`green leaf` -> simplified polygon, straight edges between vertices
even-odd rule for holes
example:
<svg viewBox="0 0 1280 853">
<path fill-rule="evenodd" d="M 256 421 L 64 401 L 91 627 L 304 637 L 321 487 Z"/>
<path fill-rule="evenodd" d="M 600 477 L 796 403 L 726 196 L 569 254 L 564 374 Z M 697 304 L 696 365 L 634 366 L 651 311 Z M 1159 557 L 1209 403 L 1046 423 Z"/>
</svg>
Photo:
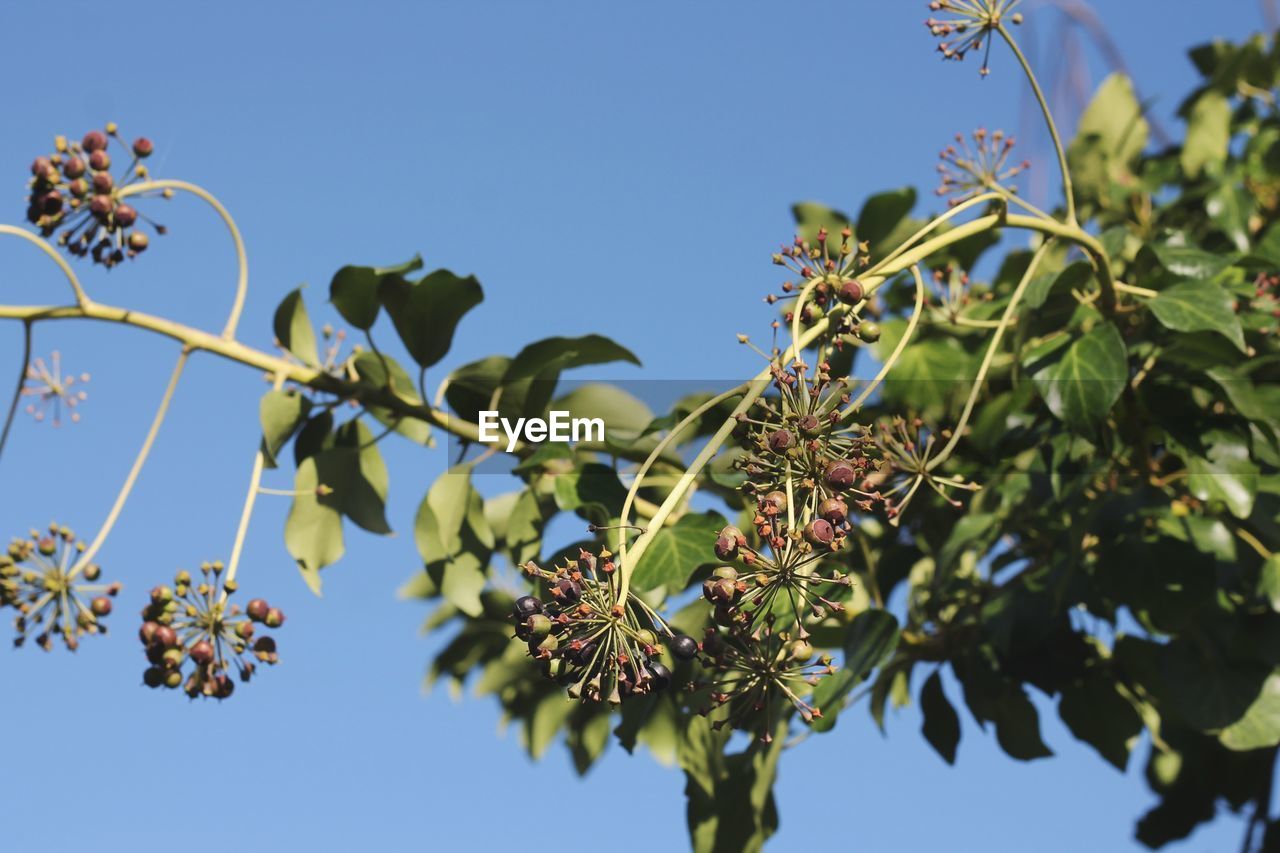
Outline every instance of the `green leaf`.
<svg viewBox="0 0 1280 853">
<path fill-rule="evenodd" d="M 923 718 L 922 733 L 928 742 L 948 764 L 954 764 L 961 733 L 959 718 L 943 689 L 939 670 L 935 670 L 923 685 L 920 695 L 920 702 Z"/>
<path fill-rule="evenodd" d="M 825 228 L 830 235 L 839 234 L 842 229 L 852 224 L 847 214 L 816 202 L 802 202 L 792 206 L 792 211 L 796 224 L 797 235 L 811 243 L 816 243 L 819 230 Z"/>
<path fill-rule="evenodd" d="M 298 565 L 309 585 L 318 594 L 318 571 L 342 558 L 345 551 L 341 515 L 333 506 L 321 502 L 316 492 L 322 482 L 315 456 L 303 460 L 298 466 L 294 487 L 296 492 L 285 526 L 285 540 L 287 549 Z"/>
<path fill-rule="evenodd" d="M 1147 303 L 1155 316 L 1166 327 L 1181 332 L 1214 331 L 1227 338 L 1242 352 L 1246 349 L 1240 320 L 1234 309 L 1232 297 L 1224 288 L 1210 282 L 1201 280 L 1182 282 L 1160 292 L 1158 296 Z"/>
<path fill-rule="evenodd" d="M 634 354 L 624 347 L 603 336 L 593 334 L 576 338 L 556 337 L 541 340 L 524 347 L 510 363 L 502 380 L 503 385 L 517 380 L 542 376 L 549 370 L 557 371 L 581 366 L 621 361 L 627 361 L 638 366 L 640 362 Z"/>
<path fill-rule="evenodd" d="M 1108 323 L 1100 323 L 1091 331 L 1068 343 L 1058 344 L 1048 354 L 1038 353 L 1028 366 L 1038 391 L 1051 412 L 1075 432 L 1087 435 L 1094 434 L 1120 395 L 1128 379 L 1127 357 L 1123 340 L 1115 327 Z"/>
<path fill-rule="evenodd" d="M 822 678 L 814 689 L 812 702 L 816 709 L 821 712 L 821 716 L 815 716 L 809 723 L 810 728 L 818 732 L 830 731 L 836 723 L 846 697 L 859 680 L 848 668 L 838 670 L 832 675 Z"/>
<path fill-rule="evenodd" d="M 311 408 L 311 401 L 296 390 L 273 390 L 266 393 L 260 402 L 260 419 L 263 436 L 262 448 L 266 467 L 274 468 L 277 464 L 277 456 L 280 450 L 295 434 L 307 418 Z"/>
<path fill-rule="evenodd" d="M 492 533 L 484 516 L 483 500 L 471 485 L 471 465 L 464 464 L 454 467 L 436 480 L 420 505 L 415 521 L 415 541 L 433 585 L 446 600 L 468 616 L 479 617 L 484 611 L 481 595 L 486 583 L 485 568 L 488 564 L 494 543 Z"/>
<path fill-rule="evenodd" d="M 537 496 L 533 490 L 527 490 L 520 493 L 508 518 L 504 539 L 507 555 L 514 565 L 519 566 L 530 560 L 536 560 L 541 550 L 542 534 L 546 523 Z"/>
<path fill-rule="evenodd" d="M 878 666 L 890 657 L 896 648 L 899 638 L 898 624 L 893 615 L 884 610 L 868 609 L 857 615 L 849 624 L 844 642 L 845 666 L 859 681 L 863 680 Z"/>
<path fill-rule="evenodd" d="M 1280 674 L 1273 673 L 1266 679 L 1261 692 L 1240 719 L 1223 729 L 1219 735 L 1220 742 L 1230 750 L 1241 751 L 1273 747 L 1280 745 Z"/>
<path fill-rule="evenodd" d="M 1152 244 L 1150 248 L 1163 268 L 1173 275 L 1182 278 L 1204 280 L 1213 278 L 1236 262 L 1236 256 L 1229 254 L 1211 253 L 1194 247 Z"/>
<path fill-rule="evenodd" d="M 1126 75 L 1115 73 L 1106 78 L 1077 123 L 1077 138 L 1097 137 L 1103 143 L 1103 149 L 1111 159 L 1123 164 L 1128 164 L 1135 160 L 1145 147 L 1150 128 L 1143 115 L 1143 110 L 1136 96 L 1132 82 Z"/>
<path fill-rule="evenodd" d="M 994 719 L 997 741 L 1006 754 L 1018 760 L 1028 761 L 1053 755 L 1052 751 L 1044 744 L 1040 734 L 1038 713 L 1025 692 L 1018 688 L 1007 692 Z"/>
<path fill-rule="evenodd" d="M 1181 165 L 1187 177 L 1193 179 L 1199 177 L 1206 167 L 1220 167 L 1227 157 L 1230 138 L 1231 107 L 1226 97 L 1212 89 L 1206 89 L 1193 104 L 1188 122 L 1188 128 L 1180 158 Z"/>
<path fill-rule="evenodd" d="M 346 321 L 356 328 L 367 331 L 374 325 L 381 306 L 378 291 L 382 279 L 389 275 L 401 276 L 422 268 L 423 262 L 419 255 L 415 255 L 411 260 L 405 263 L 388 267 L 344 266 L 334 275 L 330 285 L 330 301 Z"/>
<path fill-rule="evenodd" d="M 447 270 L 441 269 L 429 274 L 417 282 L 410 282 L 397 275 L 383 277 L 378 286 L 379 300 L 386 309 L 401 340 L 419 366 L 428 367 L 437 363 L 448 353 L 458 324 L 463 316 L 484 299 L 480 283 L 473 277 L 462 278 Z"/>
<path fill-rule="evenodd" d="M 1268 601 L 1273 611 L 1280 613 L 1280 554 L 1274 554 L 1265 560 L 1260 570 L 1257 593 Z"/>
<path fill-rule="evenodd" d="M 642 591 L 666 587 L 673 591 L 683 589 L 690 576 L 697 568 L 714 562 L 713 544 L 719 530 L 726 526 L 726 520 L 717 512 L 709 511 L 703 514 L 687 514 L 675 523 L 659 530 L 636 566 L 632 578 L 633 587 Z"/>
<path fill-rule="evenodd" d="M 381 388 L 385 388 L 398 398 L 411 405 L 421 405 L 422 401 L 410 376 L 393 358 L 384 354 L 364 350 L 355 357 L 353 365 L 360 380 Z M 366 407 L 370 414 L 381 423 L 414 442 L 426 446 L 432 446 L 430 423 L 416 418 L 402 416 L 385 407 L 371 405 Z"/>
<path fill-rule="evenodd" d="M 273 325 L 275 336 L 283 347 L 305 364 L 312 367 L 319 367 L 320 363 L 315 334 L 299 288 L 288 294 L 282 301 L 275 312 Z"/>
<path fill-rule="evenodd" d="M 1022 302 L 1029 308 L 1040 308 L 1046 301 L 1053 290 L 1065 291 L 1084 288 L 1094 275 L 1092 264 L 1086 261 L 1077 261 L 1058 273 L 1047 273 L 1039 275 L 1029 283 Z"/>
<path fill-rule="evenodd" d="M 856 234 L 858 240 L 868 242 L 874 247 L 878 247 L 881 242 L 892 233 L 902 220 L 910 213 L 916 202 L 916 191 L 911 186 L 900 189 L 871 196 L 864 204 L 858 218 Z"/>
<path fill-rule="evenodd" d="M 1247 443 L 1237 437 L 1224 433 L 1214 433 L 1206 456 L 1187 454 L 1188 488 L 1199 500 L 1221 500 L 1233 515 L 1241 519 L 1247 519 L 1252 511 L 1258 488 L 1259 469 L 1251 459 Z"/>
<path fill-rule="evenodd" d="M 1092 667 L 1080 683 L 1064 686 L 1059 707 L 1059 715 L 1075 737 L 1093 747 L 1106 760 L 1122 772 L 1126 770 L 1131 748 L 1143 730 L 1143 721 L 1131 704 L 1117 691 L 1115 681 Z"/>
</svg>

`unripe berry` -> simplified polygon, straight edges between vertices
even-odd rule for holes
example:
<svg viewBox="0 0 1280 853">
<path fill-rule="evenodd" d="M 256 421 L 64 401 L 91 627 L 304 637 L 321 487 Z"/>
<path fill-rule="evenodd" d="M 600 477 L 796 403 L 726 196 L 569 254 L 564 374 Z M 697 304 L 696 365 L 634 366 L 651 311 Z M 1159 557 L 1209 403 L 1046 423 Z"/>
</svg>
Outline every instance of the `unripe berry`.
<svg viewBox="0 0 1280 853">
<path fill-rule="evenodd" d="M 101 575 L 101 568 L 96 564 L 91 564 L 86 566 L 83 572 L 85 579 L 91 582 L 97 581 Z"/>
<path fill-rule="evenodd" d="M 791 644 L 789 655 L 794 662 L 806 662 L 812 658 L 814 651 L 813 647 L 809 642 L 802 640 L 798 640 Z"/>
<path fill-rule="evenodd" d="M 103 596 L 92 599 L 91 606 L 91 610 L 94 615 L 100 617 L 104 617 L 108 615 L 112 612 L 112 603 L 110 598 Z"/>
<path fill-rule="evenodd" d="M 830 524 L 837 526 L 844 524 L 848 517 L 848 508 L 844 501 L 839 498 L 828 498 L 820 503 L 818 509 L 818 515 Z"/>
<path fill-rule="evenodd" d="M 252 599 L 246 606 L 246 612 L 250 619 L 260 622 L 265 620 L 270 609 L 268 604 L 264 599 Z"/>
<path fill-rule="evenodd" d="M 51 537 L 40 538 L 37 546 L 40 554 L 44 556 L 51 556 L 55 554 L 57 549 L 57 545 L 56 540 Z"/>
<path fill-rule="evenodd" d="M 145 251 L 149 244 L 149 240 L 146 234 L 139 231 L 134 231 L 129 237 L 128 244 L 131 250 L 135 253 Z"/>
<path fill-rule="evenodd" d="M 837 295 L 840 301 L 848 305 L 854 305 L 862 301 L 865 294 L 862 286 L 857 280 L 851 280 L 843 283 L 840 288 Z"/>
<path fill-rule="evenodd" d="M 811 414 L 801 417 L 797 424 L 802 434 L 811 438 L 820 435 L 823 431 L 823 422 L 816 416 Z"/>
<path fill-rule="evenodd" d="M 144 137 L 140 137 L 133 142 L 132 149 L 134 155 L 140 159 L 144 159 L 148 157 L 153 153 L 154 149 L 153 142 L 148 138 Z"/>
<path fill-rule="evenodd" d="M 269 628 L 280 628 L 284 623 L 286 618 L 282 611 L 278 608 L 271 608 L 263 621 Z"/>
<path fill-rule="evenodd" d="M 677 658 L 683 660 L 690 660 L 696 657 L 698 653 L 698 642 L 691 637 L 686 635 L 677 635 L 670 643 L 672 654 Z"/>
<path fill-rule="evenodd" d="M 557 649 L 559 645 L 559 639 L 553 635 L 549 634 L 539 639 L 530 640 L 528 646 L 530 654 L 537 658 L 549 654 Z"/>
<path fill-rule="evenodd" d="M 163 671 L 163 685 L 169 689 L 176 689 L 183 683 L 183 677 L 181 671 L 176 669 L 166 672 Z"/>
<path fill-rule="evenodd" d="M 68 188 L 72 195 L 77 198 L 84 198 L 89 192 L 89 185 L 87 181 L 81 177 L 72 181 L 68 186 Z"/>
<path fill-rule="evenodd" d="M 881 330 L 877 323 L 871 322 L 861 322 L 857 327 L 856 332 L 859 338 L 865 342 L 870 343 L 875 343 L 881 338 Z"/>
<path fill-rule="evenodd" d="M 167 648 L 161 657 L 162 665 L 168 668 L 173 669 L 180 667 L 184 658 L 184 652 L 179 648 Z"/>
<path fill-rule="evenodd" d="M 106 135 L 99 131 L 95 130 L 86 134 L 83 138 L 81 144 L 83 149 L 87 152 L 91 153 L 105 149 L 108 142 Z"/>
<path fill-rule="evenodd" d="M 241 621 L 235 624 L 234 632 L 242 640 L 249 640 L 253 637 L 255 630 L 253 622 L 249 621 Z"/>
<path fill-rule="evenodd" d="M 824 471 L 823 478 L 828 488 L 837 491 L 843 491 L 849 488 L 854 484 L 856 477 L 856 472 L 852 464 L 844 460 L 835 460 L 827 465 Z"/>
<path fill-rule="evenodd" d="M 533 615 L 529 616 L 525 623 L 528 633 L 530 637 L 540 639 L 549 635 L 552 629 L 552 620 L 544 614 L 536 613 Z"/>
<path fill-rule="evenodd" d="M 98 150 L 91 153 L 89 159 L 89 166 L 96 171 L 102 171 L 110 168 L 111 160 L 109 155 L 103 150 Z"/>
</svg>

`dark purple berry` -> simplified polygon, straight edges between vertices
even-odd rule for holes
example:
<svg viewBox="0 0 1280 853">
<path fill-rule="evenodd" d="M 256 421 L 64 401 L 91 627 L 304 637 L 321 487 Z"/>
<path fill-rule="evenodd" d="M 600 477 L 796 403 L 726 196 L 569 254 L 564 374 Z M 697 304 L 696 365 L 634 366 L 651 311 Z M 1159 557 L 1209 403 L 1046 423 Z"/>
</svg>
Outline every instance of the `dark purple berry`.
<svg viewBox="0 0 1280 853">
<path fill-rule="evenodd" d="M 543 612 L 544 608 L 541 600 L 534 596 L 526 595 L 517 599 L 514 604 L 514 611 L 517 618 L 524 619 L 530 616 Z"/>
<path fill-rule="evenodd" d="M 677 635 L 671 642 L 671 650 L 673 655 L 682 660 L 693 660 L 697 655 L 699 650 L 697 641 L 691 637 L 686 635 Z"/>
</svg>

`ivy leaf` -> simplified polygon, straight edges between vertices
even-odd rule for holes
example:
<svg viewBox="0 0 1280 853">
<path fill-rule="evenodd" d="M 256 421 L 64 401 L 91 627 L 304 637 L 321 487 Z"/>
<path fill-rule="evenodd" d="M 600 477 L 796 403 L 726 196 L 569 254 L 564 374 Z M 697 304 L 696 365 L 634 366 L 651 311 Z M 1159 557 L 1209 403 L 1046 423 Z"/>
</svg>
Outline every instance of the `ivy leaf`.
<svg viewBox="0 0 1280 853">
<path fill-rule="evenodd" d="M 1182 278 L 1205 280 L 1213 278 L 1236 262 L 1235 255 L 1220 253 L 1210 253 L 1194 247 L 1167 245 L 1151 245 L 1150 248 L 1163 268 L 1173 275 Z"/>
<path fill-rule="evenodd" d="M 898 624 L 894 616 L 886 611 L 878 609 L 868 609 L 856 615 L 849 625 L 844 642 L 845 667 L 859 681 L 864 679 L 893 653 L 899 640 Z"/>
<path fill-rule="evenodd" d="M 296 492 L 285 526 L 285 539 L 287 550 L 296 561 L 308 585 L 319 595 L 318 571 L 342 558 L 345 551 L 341 514 L 335 507 L 321 502 L 317 491 L 322 481 L 318 469 L 315 456 L 303 460 L 298 466 L 294 485 Z"/>
<path fill-rule="evenodd" d="M 728 524 L 722 515 L 712 510 L 702 514 L 687 514 L 674 524 L 660 529 L 634 569 L 631 582 L 635 588 L 642 591 L 666 587 L 673 591 L 683 589 L 690 575 L 698 568 L 714 561 L 714 555 L 710 546 L 715 540 L 717 532 Z"/>
<path fill-rule="evenodd" d="M 398 398 L 411 405 L 421 405 L 422 401 L 410 376 L 393 358 L 384 354 L 364 350 L 355 357 L 353 365 L 360 380 L 380 388 L 385 388 Z M 404 417 L 382 406 L 367 406 L 367 410 L 376 420 L 414 442 L 426 446 L 432 446 L 431 427 L 427 422 L 413 417 Z"/>
<path fill-rule="evenodd" d="M 792 206 L 792 212 L 796 223 L 798 236 L 812 243 L 816 243 L 819 230 L 824 229 L 830 234 L 838 234 L 842 229 L 851 225 L 851 219 L 842 212 L 816 202 L 802 202 Z"/>
<path fill-rule="evenodd" d="M 1200 280 L 1182 282 L 1160 292 L 1158 296 L 1147 303 L 1155 316 L 1164 327 L 1183 332 L 1214 331 L 1227 338 L 1242 352 L 1246 349 L 1240 320 L 1234 309 L 1232 297 L 1224 288 L 1207 281 Z"/>
<path fill-rule="evenodd" d="M 1188 122 L 1188 129 L 1180 157 L 1181 166 L 1187 177 L 1193 179 L 1198 178 L 1207 166 L 1219 167 L 1227 157 L 1230 138 L 1231 107 L 1226 97 L 1212 89 L 1206 89 L 1192 105 Z"/>
<path fill-rule="evenodd" d="M 1081 289 L 1091 280 L 1094 274 L 1092 266 L 1088 261 L 1077 261 L 1058 273 L 1047 273 L 1039 275 L 1029 283 L 1022 302 L 1029 308 L 1039 308 L 1045 303 L 1053 290 L 1062 290 Z"/>
<path fill-rule="evenodd" d="M 1263 564 L 1259 572 L 1258 593 L 1268 601 L 1273 611 L 1280 613 L 1280 554 L 1272 554 Z"/>
<path fill-rule="evenodd" d="M 483 300 L 482 287 L 473 276 L 462 278 L 447 270 L 440 268 L 416 282 L 410 282 L 398 275 L 383 277 L 378 286 L 379 300 L 386 309 L 401 340 L 419 366 L 428 367 L 440 361 L 449 351 L 456 328 L 462 317 Z"/>
<path fill-rule="evenodd" d="M 1132 744 L 1143 731 L 1143 721 L 1131 704 L 1117 691 L 1114 681 L 1092 667 L 1080 683 L 1064 686 L 1059 707 L 1059 715 L 1075 737 L 1093 747 L 1106 760 L 1122 772 L 1126 770 Z"/>
<path fill-rule="evenodd" d="M 916 191 L 910 187 L 877 194 L 867 199 L 860 212 L 857 223 L 857 240 L 870 243 L 874 247 L 878 247 L 881 242 L 892 233 L 913 208 L 916 202 Z"/>
<path fill-rule="evenodd" d="M 502 380 L 504 384 L 545 374 L 549 370 L 560 370 L 589 365 L 621 361 L 627 361 L 638 366 L 640 362 L 632 352 L 609 339 L 599 335 L 592 334 L 576 338 L 554 337 L 541 340 L 524 347 L 510 363 Z"/>
<path fill-rule="evenodd" d="M 1077 123 L 1077 138 L 1098 137 L 1108 157 L 1121 164 L 1127 164 L 1136 159 L 1145 147 L 1150 128 L 1143 114 L 1143 109 L 1136 96 L 1132 82 L 1125 74 L 1115 73 L 1105 79 Z"/>
<path fill-rule="evenodd" d="M 330 286 L 330 301 L 346 321 L 356 328 L 365 331 L 369 330 L 374 324 L 381 306 L 378 291 L 382 279 L 387 276 L 401 276 L 422 268 L 423 262 L 420 255 L 416 255 L 406 263 L 387 267 L 343 266 L 332 278 Z"/>
<path fill-rule="evenodd" d="M 1258 488 L 1259 468 L 1251 459 L 1247 443 L 1238 437 L 1224 433 L 1214 433 L 1206 456 L 1187 454 L 1188 489 L 1200 500 L 1221 500 L 1235 517 L 1245 520 L 1251 515 Z"/>
<path fill-rule="evenodd" d="M 307 418 L 311 408 L 311 401 L 296 390 L 271 390 L 260 400 L 260 420 L 263 435 L 262 450 L 266 467 L 273 468 L 277 467 L 277 454 L 299 429 Z"/>
<path fill-rule="evenodd" d="M 1124 343 L 1117 329 L 1109 323 L 1101 323 L 1092 330 L 1068 343 L 1054 342 L 1047 353 L 1043 350 L 1033 356 L 1028 366 L 1038 391 L 1052 413 L 1076 433 L 1092 435 L 1119 397 L 1128 379 L 1127 357 Z"/>
<path fill-rule="evenodd" d="M 920 703 L 923 716 L 922 733 L 928 742 L 948 764 L 954 764 L 961 733 L 959 718 L 954 708 L 947 698 L 943 689 L 939 670 L 935 670 L 922 687 L 920 695 Z"/>
<path fill-rule="evenodd" d="M 1220 742 L 1230 750 L 1241 751 L 1273 747 L 1280 745 L 1280 674 L 1272 673 L 1265 682 L 1261 692 L 1240 719 L 1223 729 L 1219 735 Z"/>
<path fill-rule="evenodd" d="M 302 289 L 298 288 L 288 294 L 277 307 L 273 320 L 274 334 L 284 348 L 305 364 L 312 367 L 319 367 L 320 362 L 314 330 L 302 297 Z"/>
<path fill-rule="evenodd" d="M 480 595 L 486 583 L 485 571 L 493 545 L 492 533 L 483 519 L 483 500 L 471 485 L 471 465 L 463 464 L 450 469 L 431 486 L 419 507 L 415 522 L 415 542 L 435 589 L 451 604 L 469 616 L 478 617 L 484 612 Z"/>
</svg>

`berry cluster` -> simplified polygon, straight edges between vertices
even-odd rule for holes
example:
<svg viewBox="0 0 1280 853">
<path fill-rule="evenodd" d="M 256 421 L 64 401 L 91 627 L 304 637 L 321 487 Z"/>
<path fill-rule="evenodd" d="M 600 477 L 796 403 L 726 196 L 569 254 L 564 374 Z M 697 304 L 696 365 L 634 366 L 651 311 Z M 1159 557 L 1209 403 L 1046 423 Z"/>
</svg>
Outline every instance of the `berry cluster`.
<svg viewBox="0 0 1280 853">
<path fill-rule="evenodd" d="M 544 570 L 531 561 L 524 566 L 525 572 L 548 587 L 547 600 L 527 595 L 514 602 L 515 636 L 527 643 L 530 656 L 542 663 L 545 675 L 567 686 L 570 697 L 586 700 L 606 701 L 615 706 L 628 697 L 665 690 L 670 684 L 673 674 L 659 659 L 663 649 L 660 636 L 671 640 L 673 655 L 687 659 L 697 655 L 697 643 L 687 636 L 673 634 L 660 617 L 639 598 L 629 595 L 625 605 L 618 603 L 617 567 L 607 549 L 595 555 L 583 550 L 576 560 L 554 570 Z"/>
<path fill-rule="evenodd" d="M 36 644 L 46 651 L 51 651 L 55 637 L 60 637 L 66 648 L 73 651 L 78 648 L 80 636 L 107 632 L 102 620 L 113 611 L 113 599 L 121 588 L 119 583 L 98 584 L 102 569 L 95 564 L 80 565 L 79 559 L 86 547 L 68 528 L 52 524 L 44 531 L 32 530 L 27 538 L 14 538 L 5 555 L 0 555 L 0 607 L 10 607 L 18 612 L 14 622 L 17 634 L 13 644 L 20 648 L 32 634 Z"/>
<path fill-rule="evenodd" d="M 149 604 L 142 610 L 143 623 L 139 633 L 150 666 L 143 674 L 144 683 L 150 687 L 182 688 L 189 697 L 225 699 L 233 694 L 236 685 L 228 672 L 233 662 L 241 681 L 248 682 L 256 671 L 256 662 L 272 665 L 278 662 L 276 641 L 270 636 L 255 637 L 259 626 L 275 629 L 283 626 L 285 615 L 262 599 L 251 600 L 242 612 L 238 605 L 228 603 L 228 597 L 236 592 L 235 581 L 222 579 L 223 564 L 216 562 L 201 564 L 201 580 L 194 585 L 192 575 L 184 570 L 176 573 L 173 586 L 157 586 L 151 591 Z M 184 675 L 183 668 L 189 661 L 192 668 Z"/>
<path fill-rule="evenodd" d="M 995 190 L 1016 193 L 1018 188 L 1011 181 L 1031 167 L 1030 161 L 1011 161 L 1012 151 L 1016 144 L 1015 137 L 1007 136 L 1002 129 L 990 132 L 981 127 L 971 134 L 972 143 L 962 134 L 956 134 L 955 141 L 940 152 L 938 170 L 941 182 L 935 193 L 940 197 L 950 195 L 949 205 L 953 207 L 971 198 Z"/>
<path fill-rule="evenodd" d="M 47 237 L 62 229 L 57 241 L 77 257 L 90 256 L 94 262 L 109 268 L 145 250 L 149 244 L 148 236 L 135 226 L 146 218 L 125 200 L 127 193 L 121 192 L 128 186 L 147 179 L 148 171 L 141 161 L 153 154 L 154 144 L 145 137 L 137 138 L 129 148 L 127 164 L 118 177 L 112 174 L 113 159 L 109 151 L 113 139 L 122 146 L 116 125 L 112 122 L 103 130 L 91 130 L 78 142 L 56 137 L 54 152 L 33 160 L 29 185 L 27 219 Z M 151 222 L 157 233 L 164 234 L 164 228 Z"/>
</svg>

